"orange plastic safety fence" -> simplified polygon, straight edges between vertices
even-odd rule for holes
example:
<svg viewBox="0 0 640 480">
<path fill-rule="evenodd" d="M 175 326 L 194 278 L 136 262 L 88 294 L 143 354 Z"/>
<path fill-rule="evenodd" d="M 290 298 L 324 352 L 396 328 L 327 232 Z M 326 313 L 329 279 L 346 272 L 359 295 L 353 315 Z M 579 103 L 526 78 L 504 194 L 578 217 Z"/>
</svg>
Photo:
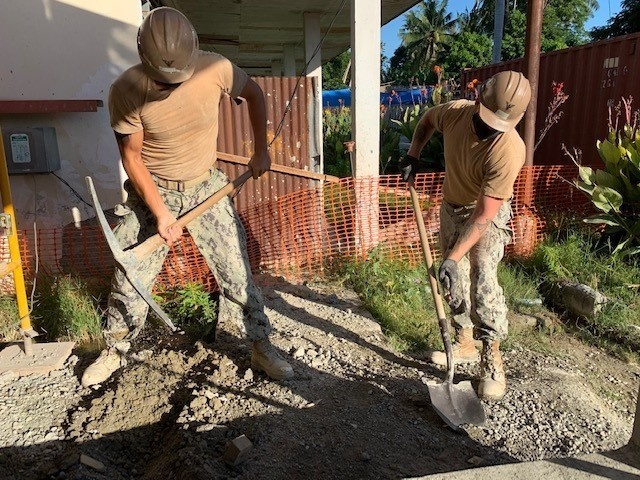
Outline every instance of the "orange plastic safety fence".
<svg viewBox="0 0 640 480">
<path fill-rule="evenodd" d="M 257 204 L 239 212 L 247 233 L 250 263 L 254 273 L 268 273 L 294 279 L 322 277 L 325 267 L 350 258 L 365 259 L 373 250 L 382 251 L 386 256 L 416 264 L 423 261 L 412 204 L 406 184 L 395 175 L 358 179 L 346 178 L 337 183 L 325 182 L 322 186 L 293 192 L 271 201 Z M 566 215 L 583 216 L 591 212 L 589 200 L 571 184 L 578 172 L 575 166 L 535 166 L 524 168 L 516 181 L 513 200 L 513 240 L 506 250 L 508 255 L 528 256 L 549 230 L 556 227 L 558 219 Z M 98 225 L 87 223 L 79 228 L 72 224 L 58 229 L 23 230 L 18 233 L 26 278 L 33 279 L 37 270 L 47 275 L 73 274 L 83 279 L 108 286 L 113 269 L 113 257 Z M 168 288 L 193 282 L 202 283 L 210 292 L 218 288 L 213 276 L 190 236 L 186 235 L 170 251 L 157 282 L 159 288 Z M 415 184 L 419 197 L 423 216 L 435 260 L 439 257 L 438 235 L 443 173 L 418 174 Z"/>
</svg>

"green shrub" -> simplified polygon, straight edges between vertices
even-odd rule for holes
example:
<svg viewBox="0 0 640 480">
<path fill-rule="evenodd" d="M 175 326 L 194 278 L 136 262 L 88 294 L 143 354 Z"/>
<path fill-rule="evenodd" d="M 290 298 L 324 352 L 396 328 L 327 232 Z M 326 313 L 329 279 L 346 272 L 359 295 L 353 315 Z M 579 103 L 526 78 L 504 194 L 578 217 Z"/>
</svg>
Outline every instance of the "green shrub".
<svg viewBox="0 0 640 480">
<path fill-rule="evenodd" d="M 346 151 L 344 143 L 352 140 L 351 127 L 351 112 L 349 107 L 341 107 L 336 109 L 327 108 L 323 110 L 323 135 L 324 172 L 327 174 L 341 177 L 349 177 L 352 173 L 350 156 Z"/>
<path fill-rule="evenodd" d="M 213 336 L 217 323 L 218 305 L 212 294 L 206 291 L 202 283 L 190 282 L 181 288 L 159 292 L 156 296 L 156 299 L 177 327 L 181 327 L 196 337 L 209 338 Z"/>
</svg>

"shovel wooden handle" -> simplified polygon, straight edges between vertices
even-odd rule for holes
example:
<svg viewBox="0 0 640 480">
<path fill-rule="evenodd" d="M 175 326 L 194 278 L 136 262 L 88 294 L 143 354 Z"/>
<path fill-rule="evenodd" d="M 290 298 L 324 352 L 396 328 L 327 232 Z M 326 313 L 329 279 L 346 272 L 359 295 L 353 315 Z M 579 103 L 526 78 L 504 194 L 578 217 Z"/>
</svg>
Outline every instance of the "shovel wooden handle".
<svg viewBox="0 0 640 480">
<path fill-rule="evenodd" d="M 445 349 L 447 360 L 447 382 L 452 382 L 454 373 L 453 362 L 453 354 L 448 324 L 439 288 L 440 288 L 433 263 L 433 260 L 422 214 L 418 195 L 411 181 L 408 186 L 417 223 L 424 260 L 428 271 L 430 284 L 433 297 L 438 318 L 439 326 Z"/>
<path fill-rule="evenodd" d="M 230 194 L 237 188 L 243 185 L 252 175 L 251 169 L 248 170 L 213 194 L 197 206 L 179 218 L 172 226 L 176 226 L 183 228 L 194 219 L 198 217 L 224 197 Z M 164 244 L 164 240 L 159 234 L 155 234 L 131 250 L 140 262 L 145 259 L 154 251 Z"/>
</svg>

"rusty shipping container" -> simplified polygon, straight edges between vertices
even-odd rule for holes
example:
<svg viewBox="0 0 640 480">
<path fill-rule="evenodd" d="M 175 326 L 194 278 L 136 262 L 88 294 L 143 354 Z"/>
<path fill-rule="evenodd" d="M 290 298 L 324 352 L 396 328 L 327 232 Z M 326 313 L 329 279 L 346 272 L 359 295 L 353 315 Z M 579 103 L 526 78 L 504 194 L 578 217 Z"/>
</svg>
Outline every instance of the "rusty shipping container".
<svg viewBox="0 0 640 480">
<path fill-rule="evenodd" d="M 610 109 L 615 116 L 615 109 L 622 99 L 633 98 L 632 110 L 640 109 L 640 32 L 571 48 L 542 54 L 540 59 L 536 127 L 536 142 L 539 138 L 553 97 L 552 82 L 562 83 L 569 98 L 558 110 L 564 112 L 556 125 L 552 126 L 535 151 L 534 164 L 547 165 L 570 164 L 572 160 L 561 151 L 563 143 L 571 152 L 575 148 L 581 150 L 583 164 L 596 165 L 601 162 L 596 148 L 596 141 L 606 137 Z M 512 70 L 524 72 L 524 62 L 522 58 L 484 67 L 465 71 L 461 77 L 461 85 L 465 86 L 475 78 L 482 82 L 499 71 Z"/>
</svg>

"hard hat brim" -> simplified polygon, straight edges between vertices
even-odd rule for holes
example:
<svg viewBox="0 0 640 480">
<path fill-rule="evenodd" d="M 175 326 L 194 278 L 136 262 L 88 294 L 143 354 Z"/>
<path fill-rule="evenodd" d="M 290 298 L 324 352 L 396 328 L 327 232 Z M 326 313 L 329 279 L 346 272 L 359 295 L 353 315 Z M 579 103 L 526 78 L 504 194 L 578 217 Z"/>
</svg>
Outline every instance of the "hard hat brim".
<svg viewBox="0 0 640 480">
<path fill-rule="evenodd" d="M 142 62 L 143 68 L 148 77 L 159 82 L 170 84 L 175 84 L 182 83 L 190 78 L 193 74 L 195 70 L 195 63 L 188 67 L 178 72 L 165 73 L 148 65 L 144 62 Z"/>
<path fill-rule="evenodd" d="M 482 121 L 490 127 L 501 132 L 506 132 L 515 128 L 524 115 L 524 112 L 517 117 L 510 119 L 502 119 L 492 111 L 483 105 L 482 102 L 478 102 L 479 109 L 478 112 Z"/>
</svg>

